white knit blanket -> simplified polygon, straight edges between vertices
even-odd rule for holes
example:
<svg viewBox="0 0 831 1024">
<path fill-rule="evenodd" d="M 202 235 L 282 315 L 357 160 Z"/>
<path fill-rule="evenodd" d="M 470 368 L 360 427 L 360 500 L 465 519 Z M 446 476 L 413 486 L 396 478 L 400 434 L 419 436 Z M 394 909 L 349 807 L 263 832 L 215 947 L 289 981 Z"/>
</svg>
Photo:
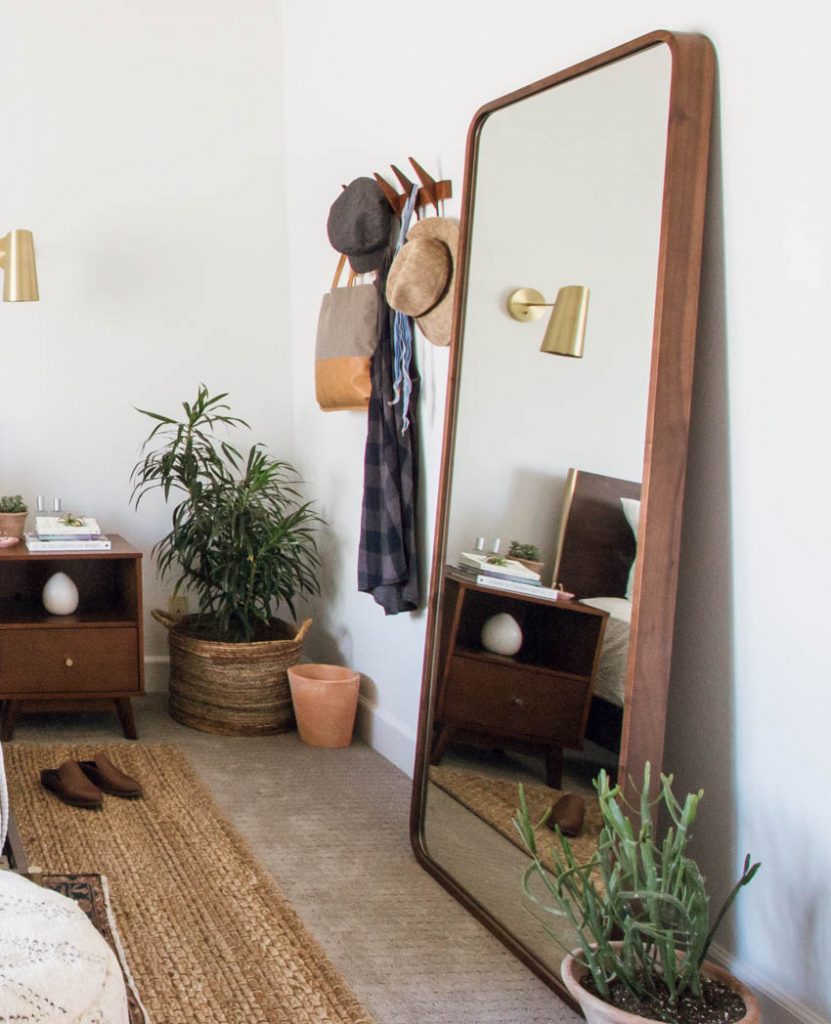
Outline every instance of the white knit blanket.
<svg viewBox="0 0 831 1024">
<path fill-rule="evenodd" d="M 116 956 L 83 912 L 72 900 L 44 888 L 10 871 L 0 871 L 0 1023 L 55 1024 L 128 1024 L 128 1008 L 124 981 Z"/>
</svg>

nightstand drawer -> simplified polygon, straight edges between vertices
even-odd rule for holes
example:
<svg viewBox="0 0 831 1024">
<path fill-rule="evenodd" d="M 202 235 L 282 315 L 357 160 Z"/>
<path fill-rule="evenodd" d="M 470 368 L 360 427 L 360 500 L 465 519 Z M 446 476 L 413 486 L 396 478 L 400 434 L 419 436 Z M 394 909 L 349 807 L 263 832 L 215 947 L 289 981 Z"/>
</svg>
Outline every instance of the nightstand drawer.
<svg viewBox="0 0 831 1024">
<path fill-rule="evenodd" d="M 486 658 L 455 655 L 451 660 L 450 675 L 446 682 L 442 719 L 459 726 L 481 730 L 488 733 L 530 738 L 567 745 L 579 745 L 581 740 L 581 726 L 589 690 L 589 680 L 532 669 L 523 669 L 522 665 L 509 662 L 501 664 Z"/>
<path fill-rule="evenodd" d="M 90 693 L 109 692 L 132 693 L 140 690 L 138 659 L 138 630 L 133 628 L 25 629 L 0 630 L 0 697 L 12 694 Z"/>
</svg>

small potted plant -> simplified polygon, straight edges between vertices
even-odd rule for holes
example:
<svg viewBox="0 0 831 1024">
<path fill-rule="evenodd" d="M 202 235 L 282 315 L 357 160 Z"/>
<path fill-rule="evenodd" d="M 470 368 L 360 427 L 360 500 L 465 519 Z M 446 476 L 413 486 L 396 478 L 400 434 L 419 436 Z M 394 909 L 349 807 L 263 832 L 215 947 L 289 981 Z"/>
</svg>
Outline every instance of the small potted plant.
<svg viewBox="0 0 831 1024">
<path fill-rule="evenodd" d="M 531 571 L 541 574 L 544 564 L 540 559 L 540 553 L 538 547 L 529 543 L 522 543 L 512 539 L 507 556 L 518 561 Z"/>
<path fill-rule="evenodd" d="M 590 1024 L 635 1024 L 636 1019 L 687 1024 L 728 1024 L 739 1021 L 755 1024 L 761 1019 L 758 1004 L 751 992 L 732 975 L 706 960 L 713 937 L 740 889 L 749 883 L 760 867 L 747 857 L 740 877 L 711 922 L 710 901 L 700 869 L 686 852 L 702 791 L 687 795 L 682 806 L 672 793 L 672 776 L 660 775 L 660 802 L 670 822 L 663 837 L 658 837 L 653 822 L 654 805 L 650 801 L 650 765 L 646 763 L 640 799 L 639 824 L 635 825 L 625 811 L 619 786 L 612 786 L 604 770 L 595 781 L 602 819 L 597 849 L 586 863 L 578 863 L 569 841 L 558 828 L 550 862 L 542 863 L 522 786 L 515 825 L 532 860 L 522 877 L 523 892 L 533 908 L 545 915 L 565 916 L 577 933 L 579 948 L 567 952 L 561 967 L 562 978 Z M 555 930 L 545 927 L 552 939 L 562 945 Z"/>
<path fill-rule="evenodd" d="M 171 659 L 169 705 L 174 719 L 203 731 L 236 735 L 282 732 L 294 725 L 286 668 L 299 660 L 310 619 L 298 628 L 275 617 L 277 606 L 283 601 L 294 617 L 295 596 L 320 592 L 316 574 L 320 563 L 314 529 L 322 521 L 309 502 L 300 501 L 297 473 L 289 463 L 272 458 L 259 443 L 252 445 L 246 457 L 226 439 L 226 430 L 249 425 L 230 413 L 225 394 L 213 395 L 201 384 L 193 403 L 183 403 L 184 416 L 179 419 L 138 409 L 156 423 L 141 449 L 146 453 L 133 469 L 133 501 L 137 509 L 146 493 L 160 488 L 166 500 L 179 491 L 172 515 L 172 530 L 153 547 L 160 576 L 178 572 L 173 597 L 183 590 L 195 597 L 199 613 L 179 619 L 157 609 L 152 614 L 168 628 Z"/>
<path fill-rule="evenodd" d="M 23 538 L 28 509 L 21 495 L 0 496 L 0 537 L 18 540 Z"/>
</svg>

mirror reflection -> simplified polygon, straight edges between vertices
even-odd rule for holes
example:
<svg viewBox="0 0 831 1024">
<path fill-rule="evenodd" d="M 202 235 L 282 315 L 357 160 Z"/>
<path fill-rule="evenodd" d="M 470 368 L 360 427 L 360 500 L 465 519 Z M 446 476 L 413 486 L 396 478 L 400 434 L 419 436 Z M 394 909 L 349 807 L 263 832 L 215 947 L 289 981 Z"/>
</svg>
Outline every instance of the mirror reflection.
<svg viewBox="0 0 831 1024">
<path fill-rule="evenodd" d="M 430 704 L 424 832 L 428 854 L 533 952 L 556 969 L 560 960 L 550 939 L 520 902 L 519 876 L 528 862 L 512 824 L 519 782 L 524 782 L 533 816 L 538 818 L 567 792 L 584 798 L 558 808 L 583 818 L 567 822 L 589 854 L 600 827 L 590 782 L 602 765 L 615 771 L 623 718 L 631 614 L 638 595 L 632 591 L 647 412 L 666 149 L 671 59 L 669 48 L 660 44 L 491 112 L 478 133 L 474 175 L 475 200 L 470 225 L 452 472 Z M 536 289 L 551 304 L 569 285 L 589 290 L 587 306 L 582 292 L 581 355 L 542 351 L 554 313 L 524 320 L 509 315 L 507 300 L 518 289 Z M 512 541 L 538 549 L 523 563 L 504 559 Z M 572 593 L 573 601 L 533 592 L 537 582 Z M 524 591 L 505 590 L 515 579 L 531 584 Z M 541 826 L 542 846 L 549 846 L 554 833 Z"/>
</svg>

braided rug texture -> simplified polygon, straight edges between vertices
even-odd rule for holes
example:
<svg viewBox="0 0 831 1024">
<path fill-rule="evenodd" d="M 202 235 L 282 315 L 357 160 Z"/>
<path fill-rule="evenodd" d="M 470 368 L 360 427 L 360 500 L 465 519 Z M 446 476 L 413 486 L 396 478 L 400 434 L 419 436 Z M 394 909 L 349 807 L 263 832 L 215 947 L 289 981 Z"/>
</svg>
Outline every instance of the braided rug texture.
<svg viewBox="0 0 831 1024">
<path fill-rule="evenodd" d="M 525 848 L 512 822 L 519 805 L 518 785 L 514 780 L 491 776 L 465 769 L 432 765 L 429 770 L 430 781 L 442 789 L 525 852 Z M 602 825 L 602 818 L 597 800 L 587 796 L 585 821 L 579 837 L 570 838 L 569 843 L 579 864 L 588 861 L 596 850 Z M 525 783 L 524 787 L 531 821 L 537 823 L 564 792 L 541 784 Z M 538 847 L 544 862 L 548 862 L 551 846 L 559 848 L 554 832 L 546 826 L 538 826 L 534 829 Z"/>
<path fill-rule="evenodd" d="M 173 745 L 116 744 L 105 746 L 54 744 L 46 745 L 11 742 L 4 746 L 10 796 L 29 863 L 48 873 L 98 873 L 108 875 L 112 907 L 137 987 L 153 1024 L 372 1024 L 367 1015 L 277 887 L 196 776 L 184 754 Z M 102 750 L 117 766 L 143 783 L 145 797 L 134 801 L 105 796 L 103 809 L 93 811 L 67 806 L 40 786 L 40 770 L 60 765 L 67 758 L 88 759 Z"/>
</svg>

